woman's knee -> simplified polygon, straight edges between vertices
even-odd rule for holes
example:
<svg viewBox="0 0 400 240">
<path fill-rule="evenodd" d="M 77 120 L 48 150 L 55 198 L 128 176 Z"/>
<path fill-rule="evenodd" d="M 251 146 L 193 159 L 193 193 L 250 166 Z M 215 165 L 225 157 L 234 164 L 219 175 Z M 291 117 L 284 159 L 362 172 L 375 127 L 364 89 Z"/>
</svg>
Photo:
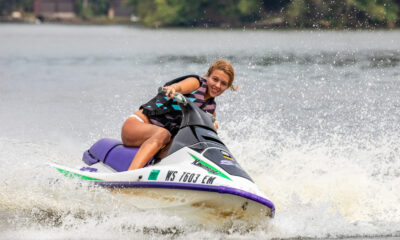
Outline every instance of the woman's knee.
<svg viewBox="0 0 400 240">
<path fill-rule="evenodd" d="M 163 146 L 167 144 L 168 144 L 171 139 L 171 134 L 168 130 L 163 128 L 159 128 L 157 131 L 156 135 L 158 136 L 156 136 L 160 141 L 160 142 Z"/>
<path fill-rule="evenodd" d="M 146 144 L 150 144 L 158 148 L 159 149 L 163 148 L 164 146 L 168 144 L 171 138 L 171 135 L 169 131 L 163 128 L 158 128 L 154 133 L 146 142 Z"/>
</svg>

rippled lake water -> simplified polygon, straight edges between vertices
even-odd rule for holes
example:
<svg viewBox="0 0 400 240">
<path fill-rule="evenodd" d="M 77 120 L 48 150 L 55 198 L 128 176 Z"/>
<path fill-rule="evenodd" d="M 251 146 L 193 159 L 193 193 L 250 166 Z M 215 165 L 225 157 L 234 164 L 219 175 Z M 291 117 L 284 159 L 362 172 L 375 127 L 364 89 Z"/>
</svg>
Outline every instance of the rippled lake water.
<svg viewBox="0 0 400 240">
<path fill-rule="evenodd" d="M 187 29 L 148 29 L 124 26 L 17 25 L 3 24 L 0 28 L 0 172 L 0 238 L 13 239 L 35 238 L 40 239 L 129 239 L 133 238 L 156 239 L 219 239 L 356 238 L 368 237 L 394 239 L 400 236 L 400 31 L 286 31 Z M 71 166 L 79 165 L 82 153 L 96 140 L 103 137 L 119 138 L 120 128 L 125 118 L 156 93 L 156 88 L 169 80 L 185 74 L 204 74 L 211 63 L 221 58 L 231 61 L 236 71 L 237 92 L 228 91 L 217 99 L 217 119 L 220 125 L 219 134 L 240 162 L 276 207 L 276 217 L 255 227 L 238 222 L 224 229 L 212 229 L 193 224 L 178 216 L 172 216 L 158 210 L 142 211 L 106 191 L 99 190 L 92 192 L 68 182 L 58 185 L 50 185 L 48 179 L 55 174 L 42 164 L 49 161 Z"/>
</svg>

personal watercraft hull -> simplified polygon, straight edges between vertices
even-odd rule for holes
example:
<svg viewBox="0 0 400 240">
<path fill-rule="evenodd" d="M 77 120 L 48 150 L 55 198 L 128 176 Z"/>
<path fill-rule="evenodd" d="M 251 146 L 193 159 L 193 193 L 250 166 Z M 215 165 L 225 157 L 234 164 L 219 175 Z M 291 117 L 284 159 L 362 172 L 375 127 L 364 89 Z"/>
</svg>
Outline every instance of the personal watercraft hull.
<svg viewBox="0 0 400 240">
<path fill-rule="evenodd" d="M 136 181 L 100 181 L 100 178 L 104 178 L 106 174 L 91 174 L 88 176 L 87 172 L 67 168 L 59 165 L 51 164 L 66 176 L 79 178 L 90 181 L 94 186 L 99 186 L 107 188 L 113 194 L 119 197 L 128 200 L 130 204 L 140 209 L 163 209 L 205 225 L 214 224 L 221 224 L 227 221 L 234 220 L 239 220 L 247 222 L 261 222 L 270 217 L 274 217 L 274 205 L 267 199 L 243 190 L 223 186 L 205 185 L 200 185 L 187 183 Z M 119 173 L 109 173 L 112 175 Z"/>
<path fill-rule="evenodd" d="M 251 180 L 240 176 L 233 176 L 201 154 L 188 147 L 184 147 L 155 165 L 150 165 L 144 168 L 132 171 L 124 171 L 118 172 L 102 161 L 76 169 L 54 164 L 50 165 L 66 176 L 90 181 L 92 184 L 110 189 L 111 192 L 125 198 L 129 198 L 133 205 L 141 209 L 162 208 L 172 210 L 200 222 L 210 221 L 210 217 L 217 223 L 230 219 L 238 219 L 246 221 L 258 221 L 264 218 L 274 216 L 274 206 L 257 187 Z M 196 210 L 196 214 L 184 214 L 192 212 Z M 104 155 L 111 156 L 110 152 Z"/>
<path fill-rule="evenodd" d="M 172 211 L 176 214 L 183 216 L 204 224 L 217 224 L 225 222 L 227 220 L 240 220 L 248 222 L 261 222 L 271 215 L 271 209 L 260 203 L 237 195 L 212 192 L 208 191 L 188 190 L 169 188 L 119 188 L 111 190 L 120 196 L 128 198 L 136 207 L 143 209 L 151 209 L 155 206 Z"/>
</svg>

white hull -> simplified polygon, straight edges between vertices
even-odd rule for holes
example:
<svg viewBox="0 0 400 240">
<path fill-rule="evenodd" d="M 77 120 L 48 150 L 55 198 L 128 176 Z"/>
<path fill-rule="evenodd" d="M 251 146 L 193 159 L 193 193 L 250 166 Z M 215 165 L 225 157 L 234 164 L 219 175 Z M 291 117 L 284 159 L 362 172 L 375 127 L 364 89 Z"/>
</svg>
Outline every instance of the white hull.
<svg viewBox="0 0 400 240">
<path fill-rule="evenodd" d="M 189 148 L 185 147 L 164 159 L 158 164 L 132 171 L 117 172 L 101 162 L 94 164 L 90 167 L 86 166 L 82 170 L 70 168 L 55 164 L 49 164 L 68 177 L 76 177 L 92 182 L 93 184 L 109 188 L 109 191 L 123 198 L 128 198 L 133 205 L 140 209 L 162 208 L 170 210 L 180 215 L 184 215 L 201 223 L 211 223 L 220 224 L 228 220 L 258 221 L 274 215 L 274 206 L 251 180 L 241 177 L 231 175 L 199 153 Z M 89 172 L 95 168 L 96 172 Z"/>
</svg>

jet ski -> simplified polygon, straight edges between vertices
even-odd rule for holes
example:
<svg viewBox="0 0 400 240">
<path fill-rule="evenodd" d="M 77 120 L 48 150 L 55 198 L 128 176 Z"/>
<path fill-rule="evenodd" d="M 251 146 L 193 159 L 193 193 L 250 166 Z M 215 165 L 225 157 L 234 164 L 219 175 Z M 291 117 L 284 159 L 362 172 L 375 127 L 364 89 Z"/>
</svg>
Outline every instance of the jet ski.
<svg viewBox="0 0 400 240">
<path fill-rule="evenodd" d="M 177 102 L 183 114 L 181 126 L 170 147 L 166 156 L 162 160 L 152 159 L 144 168 L 131 171 L 127 171 L 136 153 L 138 148 L 124 146 L 121 141 L 113 139 L 100 139 L 83 154 L 84 166 L 77 168 L 71 168 L 52 163 L 50 165 L 67 177 L 88 181 L 94 185 L 110 189 L 111 192 L 127 198 L 139 209 L 163 208 L 173 209 L 174 213 L 187 214 L 201 221 L 212 222 L 211 219 L 238 219 L 246 221 L 261 221 L 274 216 L 275 210 L 274 205 L 256 185 L 249 175 L 244 171 L 235 158 L 217 134 L 211 116 L 200 109 L 183 95 L 178 92 L 172 100 Z"/>
</svg>

